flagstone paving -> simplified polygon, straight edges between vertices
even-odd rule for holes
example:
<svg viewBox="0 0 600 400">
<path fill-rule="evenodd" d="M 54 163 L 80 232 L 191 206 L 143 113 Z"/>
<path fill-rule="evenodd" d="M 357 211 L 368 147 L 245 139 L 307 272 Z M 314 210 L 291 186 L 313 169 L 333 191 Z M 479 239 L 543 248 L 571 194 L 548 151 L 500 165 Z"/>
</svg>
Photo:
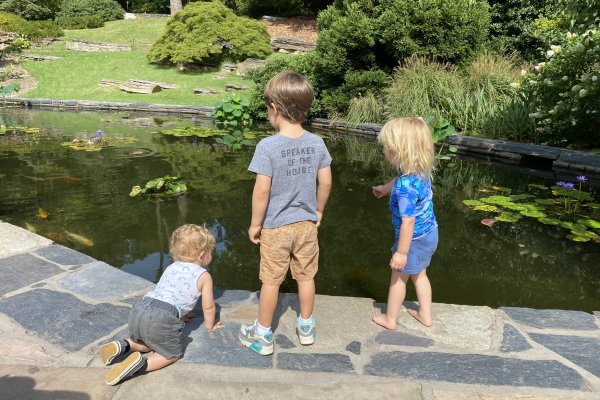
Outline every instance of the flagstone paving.
<svg viewBox="0 0 600 400">
<path fill-rule="evenodd" d="M 390 382 L 403 382 L 414 388 L 403 393 L 405 399 L 451 399 L 457 393 L 478 394 L 475 398 L 510 399 L 532 394 L 531 390 L 546 391 L 546 398 L 600 398 L 600 313 L 508 307 L 497 309 L 436 303 L 433 308 L 434 326 L 426 329 L 405 312 L 400 315 L 397 331 L 386 331 L 372 323 L 370 317 L 384 307 L 370 299 L 320 296 L 316 300 L 317 340 L 313 346 L 300 346 L 295 331 L 295 320 L 299 308 L 296 294 L 281 294 L 273 325 L 275 329 L 275 352 L 273 356 L 260 356 L 239 345 L 238 336 L 241 324 L 250 323 L 257 317 L 258 293 L 240 290 L 215 291 L 220 318 L 225 324 L 223 329 L 209 334 L 204 328 L 200 307 L 196 311 L 200 316 L 187 324 L 184 333 L 185 352 L 182 362 L 159 372 L 125 381 L 117 392 L 96 388 L 81 389 L 90 393 L 101 393 L 104 398 L 129 398 L 132 386 L 147 385 L 153 375 L 174 382 L 178 380 L 176 372 L 212 368 L 203 384 L 222 396 L 234 396 L 245 385 L 248 391 L 266 394 L 259 381 L 246 379 L 245 370 L 271 384 L 271 389 L 283 396 L 298 394 L 295 379 L 300 379 L 314 391 L 324 390 L 335 398 L 352 393 L 384 398 L 380 389 L 391 395 L 397 390 Z M 82 377 L 97 369 L 101 386 L 104 369 L 95 353 L 101 344 L 127 334 L 127 318 L 131 305 L 153 287 L 153 283 L 121 271 L 74 250 L 42 240 L 36 235 L 0 221 L 0 233 L 3 245 L 0 259 L 0 365 L 31 365 L 35 368 L 84 369 Z M 32 393 L 35 377 L 57 377 L 67 380 L 67 374 L 37 373 L 18 368 L 0 378 L 0 385 L 22 385 L 23 393 Z M 377 384 L 370 393 L 360 382 Z M 219 389 L 214 382 L 231 382 L 227 388 Z M 12 253 L 7 242 L 20 241 Z M 407 301 L 406 308 L 412 308 L 416 305 Z M 448 390 L 437 391 L 439 384 Z"/>
</svg>

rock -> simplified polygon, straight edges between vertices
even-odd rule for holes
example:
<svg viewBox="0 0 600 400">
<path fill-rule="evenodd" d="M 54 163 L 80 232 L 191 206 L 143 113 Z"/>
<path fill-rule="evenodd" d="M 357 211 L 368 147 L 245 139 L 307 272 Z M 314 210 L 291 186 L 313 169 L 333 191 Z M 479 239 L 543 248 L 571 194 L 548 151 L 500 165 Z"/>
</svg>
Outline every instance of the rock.
<svg viewBox="0 0 600 400">
<path fill-rule="evenodd" d="M 276 37 L 271 39 L 271 44 L 274 49 L 279 51 L 282 49 L 288 51 L 296 51 L 305 52 L 313 50 L 316 48 L 316 43 L 307 42 L 291 37 Z"/>
<path fill-rule="evenodd" d="M 119 86 L 119 89 L 126 92 L 131 93 L 151 94 L 162 90 L 160 86 L 152 83 L 130 83 L 129 81 Z"/>
<path fill-rule="evenodd" d="M 232 74 L 231 73 L 237 69 L 237 65 L 235 64 L 223 64 L 220 71 L 212 78 L 218 79 L 227 77 Z"/>
<path fill-rule="evenodd" d="M 226 91 L 234 91 L 245 90 L 249 89 L 249 87 L 245 85 L 232 83 L 226 83 L 225 86 Z"/>
<path fill-rule="evenodd" d="M 132 51 L 131 46 L 111 43 L 107 43 L 84 41 L 69 41 L 66 45 L 67 50 L 72 50 L 90 52 L 98 52 L 127 51 Z"/>
<path fill-rule="evenodd" d="M 252 70 L 264 67 L 266 64 L 266 60 L 253 58 L 248 58 L 242 62 L 237 65 L 237 76 L 246 76 Z"/>
<path fill-rule="evenodd" d="M 62 57 L 51 56 L 41 55 L 27 54 L 29 55 L 21 55 L 20 58 L 21 60 L 38 61 L 49 61 L 59 59 Z"/>
<path fill-rule="evenodd" d="M 211 89 L 206 89 L 198 88 L 193 90 L 196 95 L 205 95 L 222 93 L 224 92 L 222 91 Z"/>
<path fill-rule="evenodd" d="M 132 13 L 124 13 L 124 19 L 126 20 L 131 19 L 135 19 L 138 17 L 134 14 Z"/>
</svg>

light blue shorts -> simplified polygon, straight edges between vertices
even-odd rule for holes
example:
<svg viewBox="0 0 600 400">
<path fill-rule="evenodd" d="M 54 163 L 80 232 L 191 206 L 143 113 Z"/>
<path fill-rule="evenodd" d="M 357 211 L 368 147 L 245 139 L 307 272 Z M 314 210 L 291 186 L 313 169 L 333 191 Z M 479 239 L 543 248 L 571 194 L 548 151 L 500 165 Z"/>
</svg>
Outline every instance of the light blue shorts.
<svg viewBox="0 0 600 400">
<path fill-rule="evenodd" d="M 430 232 L 411 241 L 406 264 L 404 269 L 399 272 L 405 273 L 410 275 L 417 274 L 429 266 L 432 257 L 438 245 L 438 230 L 437 227 Z M 398 246 L 398 240 L 397 238 L 391 250 L 393 255 L 396 251 Z"/>
</svg>

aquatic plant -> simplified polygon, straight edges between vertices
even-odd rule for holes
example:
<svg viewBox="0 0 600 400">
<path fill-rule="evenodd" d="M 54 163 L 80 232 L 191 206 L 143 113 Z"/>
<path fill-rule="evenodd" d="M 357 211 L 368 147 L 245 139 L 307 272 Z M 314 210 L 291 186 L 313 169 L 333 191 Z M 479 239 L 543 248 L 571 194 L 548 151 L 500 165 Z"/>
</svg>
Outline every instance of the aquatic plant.
<svg viewBox="0 0 600 400">
<path fill-rule="evenodd" d="M 18 126 L 12 126 L 0 125 L 0 135 L 4 135 L 8 133 L 13 134 L 37 134 L 41 133 L 39 128 L 34 128 Z"/>
<path fill-rule="evenodd" d="M 455 128 L 447 119 L 433 116 L 430 116 L 424 119 L 428 125 L 431 133 L 432 139 L 434 144 L 438 144 L 438 143 L 443 141 L 455 133 Z M 435 157 L 439 160 L 448 160 L 452 158 L 457 151 L 456 146 L 449 146 L 447 149 L 450 154 L 442 154 L 444 148 L 443 143 L 439 149 L 438 153 Z"/>
<path fill-rule="evenodd" d="M 248 136 L 246 134 L 253 123 L 253 121 L 249 113 L 250 102 L 246 99 L 242 99 L 238 94 L 233 95 L 224 99 L 216 104 L 213 114 L 216 125 L 227 130 L 227 134 L 214 140 L 218 143 L 227 146 L 233 149 L 238 149 L 245 145 L 255 145 L 254 141 L 250 140 L 255 136 Z"/>
<path fill-rule="evenodd" d="M 493 218 L 501 222 L 517 222 L 523 217 L 532 218 L 545 225 L 561 227 L 569 231 L 567 238 L 574 241 L 585 242 L 592 240 L 600 243 L 600 223 L 597 219 L 600 212 L 600 204 L 596 202 L 591 193 L 584 189 L 583 185 L 588 179 L 584 176 L 579 176 L 575 178 L 579 182 L 578 186 L 572 182 L 559 181 L 553 186 L 549 187 L 538 184 L 528 184 L 528 193 L 512 194 L 510 189 L 496 186 L 490 186 L 480 189 L 480 193 L 492 193 L 491 195 L 477 199 L 471 199 L 463 200 L 463 204 L 476 211 L 494 212 L 499 214 Z"/>
<path fill-rule="evenodd" d="M 61 143 L 61 146 L 67 147 L 74 150 L 87 151 L 89 152 L 98 151 L 110 146 L 114 146 L 117 144 L 135 143 L 139 139 L 132 137 L 112 137 L 104 136 L 103 130 L 97 130 L 94 135 L 88 138 L 85 134 L 81 134 L 81 136 L 76 138 L 71 141 Z"/>
<path fill-rule="evenodd" d="M 149 181 L 142 187 L 138 185 L 133 186 L 129 196 L 134 197 L 141 195 L 147 195 L 150 197 L 175 197 L 187 192 L 187 188 L 186 184 L 179 180 L 179 178 L 175 176 L 170 176 L 166 176 L 157 178 Z"/>
</svg>

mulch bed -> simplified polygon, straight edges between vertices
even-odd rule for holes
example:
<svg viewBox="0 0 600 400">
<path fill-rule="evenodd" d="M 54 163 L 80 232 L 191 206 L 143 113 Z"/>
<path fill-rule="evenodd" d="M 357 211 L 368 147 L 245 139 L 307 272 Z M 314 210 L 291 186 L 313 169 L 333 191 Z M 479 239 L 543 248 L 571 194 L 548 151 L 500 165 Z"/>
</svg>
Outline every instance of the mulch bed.
<svg viewBox="0 0 600 400">
<path fill-rule="evenodd" d="M 290 18 L 279 18 L 275 21 L 262 21 L 267 27 L 268 32 L 271 37 L 293 37 L 306 42 L 316 42 L 317 36 L 316 19 L 313 17 L 292 17 Z"/>
</svg>

